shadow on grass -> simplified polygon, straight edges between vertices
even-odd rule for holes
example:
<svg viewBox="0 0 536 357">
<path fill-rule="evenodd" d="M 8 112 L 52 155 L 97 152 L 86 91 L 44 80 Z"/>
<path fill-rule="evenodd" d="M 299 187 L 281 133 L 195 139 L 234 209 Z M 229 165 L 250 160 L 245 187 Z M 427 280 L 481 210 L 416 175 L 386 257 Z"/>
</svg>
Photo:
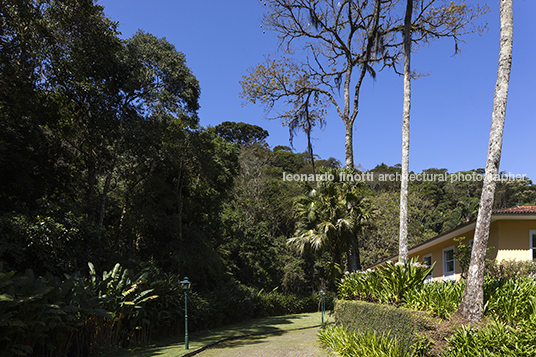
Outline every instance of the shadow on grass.
<svg viewBox="0 0 536 357">
<path fill-rule="evenodd" d="M 221 343 L 215 344 L 209 348 L 217 350 L 220 349 L 234 348 L 247 345 L 257 345 L 269 342 L 266 340 L 268 336 L 279 336 L 283 335 L 286 331 L 279 331 L 266 334 L 253 335 L 245 337 L 241 336 L 234 338 L 236 339 L 231 339 Z"/>
<path fill-rule="evenodd" d="M 235 324 L 189 334 L 190 350 L 184 350 L 184 337 L 168 338 L 159 341 L 151 347 L 132 350 L 117 351 L 114 355 L 119 356 L 147 357 L 154 356 L 164 357 L 171 356 L 176 356 L 193 355 L 196 350 L 205 348 L 209 346 L 212 348 L 227 348 L 234 346 L 263 343 L 263 339 L 268 335 L 280 335 L 287 331 L 297 329 L 314 327 L 320 325 L 320 313 L 309 313 L 303 314 L 269 317 L 247 321 Z"/>
</svg>

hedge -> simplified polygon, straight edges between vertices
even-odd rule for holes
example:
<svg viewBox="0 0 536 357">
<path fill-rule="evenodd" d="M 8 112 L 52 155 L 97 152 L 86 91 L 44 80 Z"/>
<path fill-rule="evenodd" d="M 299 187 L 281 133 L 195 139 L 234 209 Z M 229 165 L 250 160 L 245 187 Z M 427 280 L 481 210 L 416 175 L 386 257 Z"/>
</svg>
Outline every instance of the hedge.
<svg viewBox="0 0 536 357">
<path fill-rule="evenodd" d="M 343 326 L 346 330 L 359 333 L 367 333 L 372 332 L 380 336 L 388 334 L 392 338 L 398 340 L 408 347 L 415 343 L 420 335 L 422 335 L 425 331 L 433 329 L 436 320 L 426 313 L 388 305 L 383 305 L 359 301 L 337 300 L 334 311 L 336 324 Z"/>
</svg>

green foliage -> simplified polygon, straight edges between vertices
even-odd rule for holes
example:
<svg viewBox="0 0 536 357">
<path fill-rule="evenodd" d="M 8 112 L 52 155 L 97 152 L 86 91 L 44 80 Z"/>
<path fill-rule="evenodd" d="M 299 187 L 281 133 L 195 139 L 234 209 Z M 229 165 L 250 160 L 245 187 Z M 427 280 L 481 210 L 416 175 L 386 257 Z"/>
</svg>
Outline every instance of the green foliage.
<svg viewBox="0 0 536 357">
<path fill-rule="evenodd" d="M 417 257 L 404 264 L 399 262 L 395 263 L 389 262 L 373 270 L 368 270 L 364 272 L 357 272 L 346 274 L 342 279 L 339 285 L 339 297 L 343 299 L 351 299 L 356 298 L 362 300 L 384 303 L 400 304 L 406 301 L 406 295 L 412 290 L 417 290 L 421 288 L 427 275 L 432 271 L 433 267 L 426 267 L 417 262 Z"/>
<path fill-rule="evenodd" d="M 337 300 L 335 307 L 335 319 L 337 324 L 339 324 L 349 331 L 353 331 L 357 333 L 376 333 L 380 336 L 389 334 L 392 338 L 402 342 L 408 348 L 421 338 L 419 334 L 423 333 L 430 328 L 434 321 L 427 313 L 418 313 L 404 308 L 377 304 L 360 301 L 355 301 Z"/>
<path fill-rule="evenodd" d="M 448 339 L 448 348 L 442 356 L 448 357 L 465 356 L 476 356 L 497 357 L 501 356 L 523 357 L 534 356 L 536 353 L 536 335 L 535 331 L 536 325 L 536 321 L 533 317 L 522 324 L 522 328 L 515 329 L 502 322 L 493 321 L 481 328 L 472 328 L 468 326 L 458 329 L 453 336 Z"/>
<path fill-rule="evenodd" d="M 366 357 L 403 357 L 412 355 L 404 350 L 404 345 L 397 340 L 391 337 L 389 333 L 379 336 L 375 332 L 357 333 L 351 333 L 341 326 L 328 325 L 319 331 L 318 336 L 321 343 L 343 357 L 363 356 Z"/>
<path fill-rule="evenodd" d="M 444 356 L 467 356 L 471 355 L 486 356 L 529 356 L 534 354 L 534 343 L 536 336 L 534 332 L 536 321 L 536 280 L 532 278 L 524 278 L 512 280 L 487 278 L 484 285 L 484 300 L 486 308 L 485 315 L 494 322 L 479 328 L 464 327 L 457 330 L 453 336 L 448 340 L 448 348 Z M 360 306 L 365 302 L 343 301 L 338 301 L 336 309 L 336 318 L 347 328 L 362 328 L 383 331 L 392 330 L 394 335 L 400 339 L 398 331 L 408 332 L 407 326 L 413 326 L 416 322 L 411 322 L 396 309 L 394 313 L 384 313 L 384 309 L 394 309 L 386 305 L 367 304 L 366 309 Z M 466 281 L 450 282 L 428 282 L 421 286 L 409 290 L 405 296 L 405 307 L 414 310 L 428 311 L 443 319 L 447 319 L 458 310 Z M 428 343 L 421 334 L 423 341 L 419 342 L 419 336 L 415 340 L 413 352 L 423 351 L 427 349 Z M 345 284 L 351 286 L 351 280 Z"/>
<path fill-rule="evenodd" d="M 424 332 L 416 334 L 414 343 L 410 347 L 411 352 L 411 356 L 418 357 L 425 357 L 429 356 L 430 350 L 434 344 L 434 341 L 429 338 Z"/>
<path fill-rule="evenodd" d="M 472 246 L 464 244 L 463 241 L 466 237 L 458 237 L 453 239 L 458 244 L 456 248 L 454 253 L 454 257 L 459 263 L 461 270 L 461 277 L 466 280 L 466 274 L 470 264 L 471 258 Z M 491 250 L 495 247 L 487 247 L 487 255 Z M 490 264 L 492 261 L 486 258 L 486 264 Z"/>
<path fill-rule="evenodd" d="M 503 260 L 499 262 L 495 260 L 487 261 L 486 264 L 486 275 L 498 279 L 514 279 L 526 277 L 536 277 L 536 261 L 533 260 L 523 261 L 513 259 L 511 260 Z"/>
<path fill-rule="evenodd" d="M 267 131 L 257 125 L 253 125 L 241 122 L 235 122 L 225 121 L 220 124 L 214 127 L 215 132 L 220 136 L 230 143 L 234 143 L 240 146 L 246 145 L 258 142 L 262 142 L 269 135 Z"/>
<path fill-rule="evenodd" d="M 499 280 L 486 280 L 494 288 L 486 290 L 490 291 L 486 307 L 486 313 L 496 318 L 497 320 L 510 325 L 515 326 L 523 321 L 529 321 L 536 313 L 536 279 L 532 278 L 522 278 L 524 279 L 508 280 L 503 279 Z"/>
<path fill-rule="evenodd" d="M 148 341 L 146 327 L 150 322 L 143 317 L 143 306 L 149 301 L 157 298 L 147 286 L 147 273 L 134 276 L 117 264 L 111 272 L 104 272 L 102 278 L 98 277 L 91 263 L 90 265 L 90 277 L 86 278 L 78 274 L 66 275 L 63 281 L 49 274 L 36 278 L 31 270 L 22 275 L 15 275 L 14 272 L 0 273 L 0 294 L 3 303 L 0 309 L 1 325 L 8 328 L 2 329 L 1 344 L 0 350 L 4 353 L 12 353 L 17 354 L 23 351 L 37 355 L 48 351 L 62 355 L 70 354 L 83 355 L 94 352 L 96 347 L 107 348 L 130 345 Z M 73 346 L 72 339 L 77 339 L 78 343 Z"/>
<path fill-rule="evenodd" d="M 460 303 L 465 286 L 465 282 L 457 282 L 451 281 L 441 282 L 434 281 L 426 283 L 421 287 L 409 290 L 406 295 L 406 301 L 405 306 L 411 309 L 423 311 L 429 311 L 441 318 L 446 319 L 456 312 Z"/>
<path fill-rule="evenodd" d="M 339 278 L 343 265 L 343 255 L 353 250 L 353 255 L 347 255 L 347 269 L 352 271 L 361 268 L 358 250 L 359 235 L 364 227 L 372 218 L 374 210 L 366 196 L 363 184 L 351 182 L 338 182 L 339 175 L 344 170 L 330 169 L 321 169 L 319 175 L 332 176 L 334 180 L 319 180 L 314 183 L 305 185 L 306 193 L 297 197 L 293 209 L 296 222 L 296 229 L 293 237 L 289 238 L 288 244 L 302 255 L 308 250 L 318 254 L 328 252 L 330 256 L 331 276 L 332 282 Z"/>
<path fill-rule="evenodd" d="M 150 342 L 153 338 L 184 333 L 184 292 L 178 283 L 178 275 L 155 275 L 146 269 L 135 274 L 118 264 L 99 275 L 91 262 L 87 279 L 78 273 L 66 275 L 62 280 L 49 274 L 36 278 L 30 269 L 25 274 L 5 273 L 0 265 L 0 354 L 8 356 L 15 355 L 45 355 L 50 353 L 60 355 L 86 356 L 97 353 L 101 349 L 106 350 L 137 345 Z M 210 293 L 188 292 L 189 327 L 191 332 L 254 318 L 318 311 L 320 298 L 318 294 L 302 295 L 258 291 L 244 286 L 228 285 Z M 325 304 L 328 309 L 333 307 L 334 293 L 328 293 Z"/>
<path fill-rule="evenodd" d="M 242 319 L 315 308 L 317 295 L 303 294 L 324 288 L 327 276 L 339 274 L 356 256 L 347 248 L 358 247 L 362 262 L 373 263 L 395 251 L 398 187 L 392 182 L 371 182 L 366 185 L 337 183 L 338 187 L 315 187 L 321 193 L 320 207 L 304 209 L 300 218 L 289 213 L 305 187 L 296 182 L 282 181 L 282 173 L 312 173 L 313 161 L 338 175 L 340 163 L 332 158 L 325 160 L 281 146 L 268 148 L 265 129 L 242 123 L 223 123 L 216 128 L 201 128 L 198 117 L 200 85 L 185 61 L 187 57 L 166 40 L 140 31 L 128 40 L 120 40 L 116 25 L 93 0 L 8 1 L 3 8 L 0 61 L 0 257 L 9 271 L 32 269 L 42 275 L 1 273 L 2 323 L 10 328 L 0 330 L 2 354 L 65 354 L 84 355 L 95 352 L 96 347 L 124 346 L 147 341 L 153 336 L 181 332 L 184 295 L 177 287 L 178 273 L 186 274 L 197 284 L 190 294 L 193 330 Z M 472 182 L 422 182 L 412 182 L 410 189 L 410 242 L 416 243 L 473 215 L 480 188 Z M 315 123 L 321 123 L 326 101 L 318 92 L 301 92 L 295 112 L 288 116 L 290 127 L 311 130 Z M 534 202 L 536 187 L 529 182 L 497 184 L 499 207 Z M 322 252 L 297 255 L 286 246 L 287 238 L 311 228 L 319 238 L 323 231 L 330 241 Z M 277 76 L 304 89 L 299 72 L 288 74 L 285 69 L 298 69 L 295 62 L 271 62 L 243 84 L 268 83 L 263 75 L 279 68 Z M 389 282 L 391 291 L 367 299 L 409 304 L 406 276 Z M 428 307 L 443 317 L 450 313 L 452 304 Z M 372 173 L 399 173 L 399 168 L 380 164 Z M 370 281 L 361 290 L 379 291 L 378 282 Z M 516 325 L 522 323 L 523 312 L 514 312 Z M 513 265 L 495 274 L 513 275 Z M 90 273 L 85 273 L 88 260 L 96 264 Z M 494 316 L 510 314 L 494 307 Z M 260 93 L 260 88 L 250 87 L 250 94 Z M 439 174 L 446 169 L 429 169 Z"/>
</svg>

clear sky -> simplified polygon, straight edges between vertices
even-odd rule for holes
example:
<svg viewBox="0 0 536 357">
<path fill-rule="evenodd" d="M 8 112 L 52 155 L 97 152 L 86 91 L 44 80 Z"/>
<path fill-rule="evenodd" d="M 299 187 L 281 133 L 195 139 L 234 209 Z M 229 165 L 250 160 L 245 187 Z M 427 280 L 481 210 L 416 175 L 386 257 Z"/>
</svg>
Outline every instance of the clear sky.
<svg viewBox="0 0 536 357">
<path fill-rule="evenodd" d="M 262 55 L 274 53 L 278 47 L 274 33 L 262 31 L 259 21 L 265 9 L 258 0 L 156 0 L 151 2 L 139 0 L 99 0 L 109 18 L 117 22 L 124 38 L 131 37 L 139 28 L 158 37 L 164 37 L 186 56 L 187 64 L 200 82 L 201 92 L 199 117 L 203 126 L 216 125 L 224 121 L 240 121 L 261 126 L 270 132 L 268 143 L 273 147 L 277 145 L 289 145 L 288 129 L 279 122 L 267 120 L 261 106 L 250 104 L 243 106 L 239 97 L 241 77 L 247 73 L 247 69 L 264 60 Z M 419 172 L 428 168 L 445 168 L 452 172 L 485 167 L 499 48 L 499 0 L 489 0 L 487 3 L 491 11 L 480 19 L 488 24 L 489 30 L 481 36 L 471 35 L 461 47 L 463 52 L 453 57 L 454 43 L 448 40 L 439 40 L 415 52 L 412 57 L 412 68 L 430 75 L 412 82 L 412 100 L 410 138 L 410 171 Z M 514 0 L 514 49 L 500 170 L 527 176 L 536 182 L 536 46 L 533 23 L 536 12 L 536 0 Z M 360 100 L 360 111 L 354 127 L 354 162 L 365 169 L 371 169 L 382 162 L 392 166 L 401 162 L 402 78 L 386 70 L 379 74 L 375 82 L 369 77 L 362 86 Z M 322 158 L 334 157 L 344 164 L 344 125 L 333 108 L 328 115 L 326 128 L 313 132 L 315 153 Z M 306 149 L 305 136 L 301 134 L 294 142 L 295 151 L 302 152 Z M 469 0 L 466 3 L 486 3 Z"/>
</svg>

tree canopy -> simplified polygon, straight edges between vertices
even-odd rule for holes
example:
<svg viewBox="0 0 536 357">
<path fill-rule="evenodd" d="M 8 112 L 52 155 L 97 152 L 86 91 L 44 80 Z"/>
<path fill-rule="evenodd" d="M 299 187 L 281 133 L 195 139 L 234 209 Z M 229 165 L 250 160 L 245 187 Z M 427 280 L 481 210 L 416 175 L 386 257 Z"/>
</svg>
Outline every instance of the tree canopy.
<svg viewBox="0 0 536 357">
<path fill-rule="evenodd" d="M 328 107 L 333 107 L 345 125 L 345 166 L 354 167 L 353 138 L 354 123 L 359 111 L 359 96 L 364 79 L 367 74 L 375 78 L 377 72 L 388 67 L 399 73 L 398 67 L 402 57 L 402 33 L 404 26 L 404 12 L 399 1 L 391 0 L 360 1 L 348 0 L 338 1 L 326 0 L 318 1 L 300 0 L 296 1 L 278 0 L 268 0 L 264 2 L 267 10 L 261 21 L 263 28 L 273 31 L 279 40 L 280 55 L 266 57 L 264 62 L 250 68 L 243 77 L 241 95 L 246 102 L 261 103 L 273 119 L 278 119 L 293 132 L 297 129 L 302 130 L 309 136 L 314 126 L 324 126 Z M 423 0 L 415 1 L 411 25 L 415 47 L 442 37 L 453 38 L 457 47 L 465 33 L 483 31 L 472 22 L 487 11 L 487 7 L 470 7 L 462 1 Z"/>
</svg>

